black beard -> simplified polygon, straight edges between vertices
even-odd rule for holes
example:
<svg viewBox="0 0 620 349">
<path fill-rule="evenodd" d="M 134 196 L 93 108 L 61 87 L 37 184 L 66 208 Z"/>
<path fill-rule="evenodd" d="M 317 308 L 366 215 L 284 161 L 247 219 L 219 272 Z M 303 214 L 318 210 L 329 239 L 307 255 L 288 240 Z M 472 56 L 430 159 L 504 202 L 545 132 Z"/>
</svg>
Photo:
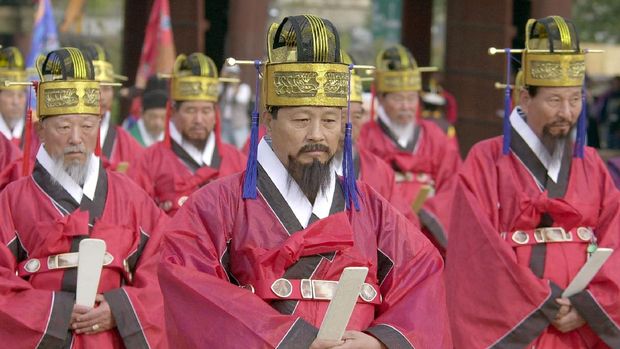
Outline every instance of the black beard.
<svg viewBox="0 0 620 349">
<path fill-rule="evenodd" d="M 331 163 L 334 156 L 330 157 L 328 161 L 323 163 L 315 158 L 312 163 L 307 164 L 303 164 L 297 161 L 297 158 L 289 156 L 287 169 L 290 175 L 288 184 L 290 188 L 291 180 L 295 180 L 302 191 L 312 204 L 313 203 L 320 190 L 326 191 L 329 185 L 331 172 Z M 319 150 L 315 144 L 314 146 L 307 146 L 301 149 L 299 153 L 300 154 L 306 151 L 310 151 Z M 329 150 L 325 145 L 322 149 Z"/>
<path fill-rule="evenodd" d="M 541 140 L 543 144 L 552 155 L 555 151 L 556 145 L 561 141 L 569 138 L 572 132 L 575 127 L 574 125 L 570 128 L 568 132 L 561 134 L 552 135 L 550 131 L 551 126 L 546 124 L 543 128 L 542 140 Z"/>
</svg>

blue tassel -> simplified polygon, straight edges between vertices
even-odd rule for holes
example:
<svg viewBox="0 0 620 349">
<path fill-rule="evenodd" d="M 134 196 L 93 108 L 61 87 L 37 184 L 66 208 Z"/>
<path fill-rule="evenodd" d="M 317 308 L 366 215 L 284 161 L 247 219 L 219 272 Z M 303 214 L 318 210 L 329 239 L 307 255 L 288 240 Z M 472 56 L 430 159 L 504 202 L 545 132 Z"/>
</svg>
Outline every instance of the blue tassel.
<svg viewBox="0 0 620 349">
<path fill-rule="evenodd" d="M 512 100 L 510 83 L 511 77 L 511 52 L 509 48 L 505 49 L 507 59 L 506 62 L 506 84 L 504 100 L 504 108 L 503 131 L 503 155 L 508 155 L 510 150 L 511 136 L 511 125 L 510 121 L 511 109 L 511 100 Z"/>
<path fill-rule="evenodd" d="M 256 199 L 257 195 L 256 180 L 257 182 L 257 156 L 259 120 L 259 111 L 258 111 L 260 99 L 260 71 L 261 61 L 256 59 L 254 63 L 256 70 L 256 88 L 254 109 L 252 113 L 250 143 L 250 145 L 243 186 L 243 199 Z"/>
<path fill-rule="evenodd" d="M 579 158 L 584 158 L 584 150 L 586 141 L 587 123 L 587 111 L 586 96 L 586 92 L 585 79 L 582 89 L 582 108 L 578 119 L 577 126 L 577 132 L 573 156 Z"/>
<path fill-rule="evenodd" d="M 347 121 L 345 130 L 345 134 L 343 154 L 343 167 L 344 192 L 346 208 L 351 210 L 351 201 L 357 211 L 360 211 L 360 206 L 358 198 L 358 189 L 356 183 L 352 152 L 352 125 L 350 119 L 350 111 L 351 79 L 351 72 L 354 66 L 353 64 L 349 64 L 349 83 L 347 103 Z"/>
</svg>

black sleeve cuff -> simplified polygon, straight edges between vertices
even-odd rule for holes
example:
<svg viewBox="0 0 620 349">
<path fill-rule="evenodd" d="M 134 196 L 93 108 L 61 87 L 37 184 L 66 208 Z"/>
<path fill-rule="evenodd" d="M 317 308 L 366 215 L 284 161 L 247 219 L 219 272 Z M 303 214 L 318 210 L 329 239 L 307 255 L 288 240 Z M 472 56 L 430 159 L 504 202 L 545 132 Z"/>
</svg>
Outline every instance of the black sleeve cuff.
<svg viewBox="0 0 620 349">
<path fill-rule="evenodd" d="M 379 324 L 369 328 L 364 332 L 366 332 L 376 338 L 380 341 L 389 349 L 396 348 L 401 349 L 410 348 L 414 348 L 412 344 L 409 341 L 403 334 L 393 327 L 388 325 L 383 324 Z"/>
<path fill-rule="evenodd" d="M 554 300 L 561 296 L 562 291 L 555 283 L 550 283 L 551 289 L 551 294 L 543 304 L 537 309 L 511 329 L 499 340 L 492 346 L 495 348 L 524 348 L 539 336 L 540 336 L 554 318 L 559 310 L 559 304 Z"/>
<path fill-rule="evenodd" d="M 570 297 L 569 296 L 572 304 L 582 317 L 605 344 L 612 348 L 620 348 L 620 330 L 592 295 L 591 293 L 586 290 Z"/>
<path fill-rule="evenodd" d="M 64 348 L 71 337 L 71 333 L 69 331 L 69 327 L 74 305 L 74 294 L 68 292 L 58 291 L 54 293 L 52 309 L 46 330 L 37 348 Z"/>
<path fill-rule="evenodd" d="M 149 347 L 146 337 L 137 316 L 125 291 L 121 288 L 117 288 L 104 293 L 104 297 L 108 303 L 117 325 L 117 329 L 123 340 L 126 348 L 144 348 L 148 349 Z"/>
<path fill-rule="evenodd" d="M 418 215 L 421 224 L 431 233 L 432 237 L 435 241 L 442 249 L 446 250 L 448 241 L 444 230 L 442 226 L 435 216 L 431 213 L 423 208 L 419 211 Z"/>
<path fill-rule="evenodd" d="M 293 325 L 289 330 L 280 343 L 277 347 L 277 349 L 300 348 L 308 348 L 313 342 L 315 340 L 319 330 L 307 322 L 300 318 L 299 317 Z"/>
</svg>

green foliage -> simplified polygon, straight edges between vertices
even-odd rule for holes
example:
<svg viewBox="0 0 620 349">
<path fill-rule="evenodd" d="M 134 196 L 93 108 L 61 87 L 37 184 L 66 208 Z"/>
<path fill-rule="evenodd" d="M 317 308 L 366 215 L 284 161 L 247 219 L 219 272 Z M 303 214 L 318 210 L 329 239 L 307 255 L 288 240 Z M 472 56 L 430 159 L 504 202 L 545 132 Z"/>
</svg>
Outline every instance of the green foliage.
<svg viewBox="0 0 620 349">
<path fill-rule="evenodd" d="M 620 0 L 573 0 L 573 20 L 578 29 L 580 40 L 601 43 L 608 43 L 613 44 L 620 43 L 620 20 L 618 20 L 618 14 L 620 14 Z"/>
</svg>

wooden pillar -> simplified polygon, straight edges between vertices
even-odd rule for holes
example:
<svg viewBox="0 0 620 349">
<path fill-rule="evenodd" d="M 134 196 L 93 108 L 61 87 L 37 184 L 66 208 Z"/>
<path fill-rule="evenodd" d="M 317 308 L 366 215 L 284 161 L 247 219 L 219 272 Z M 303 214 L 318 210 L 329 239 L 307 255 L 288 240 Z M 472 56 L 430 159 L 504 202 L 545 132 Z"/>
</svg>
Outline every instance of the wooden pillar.
<svg viewBox="0 0 620 349">
<path fill-rule="evenodd" d="M 404 46 L 410 49 L 419 66 L 429 66 L 431 57 L 431 35 L 433 0 L 403 0 L 402 7 L 402 24 L 401 41 Z"/>
<path fill-rule="evenodd" d="M 505 55 L 491 56 L 487 54 L 488 47 L 510 47 L 515 30 L 512 24 L 512 0 L 447 0 L 447 23 L 445 73 L 445 88 L 456 96 L 459 109 L 457 128 L 457 134 L 463 155 L 465 155 L 471 146 L 480 140 L 501 134 L 503 102 L 503 93 L 493 87 L 495 82 L 504 80 Z"/>
<path fill-rule="evenodd" d="M 128 86 L 133 84 L 138 66 L 147 23 L 153 2 L 153 0 L 145 1 L 125 1 L 125 10 L 123 44 L 122 73 L 129 77 Z"/>
<path fill-rule="evenodd" d="M 532 11 L 531 18 L 540 18 L 553 15 L 558 15 L 567 18 L 572 18 L 572 0 L 532 0 Z"/>
<path fill-rule="evenodd" d="M 194 52 L 204 52 L 205 44 L 205 32 L 209 26 L 205 18 L 205 0 L 195 0 L 191 1 L 187 0 L 185 1 L 170 1 L 171 21 L 175 44 L 177 54 L 190 54 Z"/>
<path fill-rule="evenodd" d="M 224 53 L 228 57 L 234 57 L 240 59 L 263 59 L 266 53 L 266 35 L 268 27 L 268 10 L 269 0 L 256 0 L 252 1 L 236 0 L 229 0 L 229 7 L 228 21 L 229 25 Z M 249 84 L 254 91 L 255 69 L 251 66 L 241 66 L 241 77 L 242 81 Z"/>
</svg>

